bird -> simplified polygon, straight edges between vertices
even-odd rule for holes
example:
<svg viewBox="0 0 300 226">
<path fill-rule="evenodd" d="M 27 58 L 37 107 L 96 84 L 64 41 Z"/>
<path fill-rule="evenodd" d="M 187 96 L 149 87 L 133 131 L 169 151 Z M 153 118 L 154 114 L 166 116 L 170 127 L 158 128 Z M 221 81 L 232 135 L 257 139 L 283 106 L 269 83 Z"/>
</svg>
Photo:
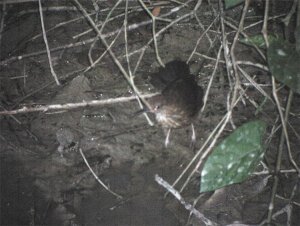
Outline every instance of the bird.
<svg viewBox="0 0 300 226">
<path fill-rule="evenodd" d="M 181 128 L 190 125 L 192 126 L 192 144 L 194 144 L 196 139 L 193 121 L 196 119 L 203 104 L 203 89 L 196 83 L 195 76 L 190 73 L 189 66 L 184 61 L 178 60 L 169 61 L 164 67 L 159 68 L 158 72 L 150 76 L 150 82 L 155 88 L 162 89 L 161 93 L 158 95 L 147 99 L 149 108 L 148 112 L 155 114 L 155 119 L 162 127 L 166 133 L 165 146 L 168 147 L 171 129 Z"/>
</svg>

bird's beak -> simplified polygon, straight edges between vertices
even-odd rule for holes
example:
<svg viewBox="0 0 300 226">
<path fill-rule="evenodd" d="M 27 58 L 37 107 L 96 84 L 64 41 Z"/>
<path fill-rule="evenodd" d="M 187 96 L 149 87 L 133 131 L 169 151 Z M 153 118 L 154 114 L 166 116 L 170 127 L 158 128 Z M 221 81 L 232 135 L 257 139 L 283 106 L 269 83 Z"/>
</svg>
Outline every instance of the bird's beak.
<svg viewBox="0 0 300 226">
<path fill-rule="evenodd" d="M 146 108 L 143 109 L 139 110 L 134 113 L 133 114 L 131 117 L 132 118 L 136 117 L 144 113 L 148 113 L 152 111 Z"/>
</svg>

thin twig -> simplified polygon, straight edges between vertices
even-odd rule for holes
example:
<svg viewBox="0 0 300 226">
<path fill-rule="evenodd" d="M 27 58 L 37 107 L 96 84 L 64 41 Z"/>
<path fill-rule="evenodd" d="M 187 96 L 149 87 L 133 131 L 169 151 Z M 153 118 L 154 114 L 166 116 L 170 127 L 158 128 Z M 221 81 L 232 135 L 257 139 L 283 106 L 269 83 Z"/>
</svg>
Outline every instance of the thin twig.
<svg viewBox="0 0 300 226">
<path fill-rule="evenodd" d="M 2 44 L 2 35 L 4 28 L 5 24 L 4 24 L 6 13 L 6 4 L 3 4 L 2 7 L 2 12 L 0 24 L 0 60 L 1 58 L 2 53 L 1 55 L 2 52 L 1 50 Z"/>
<path fill-rule="evenodd" d="M 152 20 L 152 34 L 154 42 L 155 51 L 157 60 L 158 60 L 159 64 L 163 67 L 165 66 L 160 57 L 157 44 L 156 29 L 156 16 L 153 15 L 149 10 L 142 0 L 138 0 L 141 5 L 143 8 L 151 18 Z"/>
<path fill-rule="evenodd" d="M 200 42 L 204 36 L 205 34 L 207 37 L 208 33 L 207 35 L 208 32 L 214 24 L 215 22 L 218 18 L 217 16 L 211 23 L 203 32 L 198 39 L 193 51 L 192 52 L 189 57 L 187 61 L 188 63 L 194 55 L 195 54 Z M 212 44 L 212 41 L 209 42 Z M 199 17 L 196 17 L 196 14 L 195 17 L 197 18 Z M 208 40 L 210 40 L 209 38 Z"/>
<path fill-rule="evenodd" d="M 283 115 L 277 93 L 277 89 L 275 79 L 272 75 L 272 84 L 273 96 L 275 100 L 280 117 L 282 126 L 282 130 L 280 138 L 280 142 L 279 144 L 276 162 L 275 174 L 272 188 L 271 199 L 269 204 L 267 220 L 267 223 L 271 223 L 273 214 L 274 204 L 277 191 L 278 183 L 279 179 L 278 176 L 278 172 L 279 172 L 281 168 L 282 156 L 283 152 L 284 140 L 285 138 L 288 149 L 290 160 L 297 171 L 299 176 L 300 174 L 299 168 L 296 163 L 293 159 L 291 155 L 290 146 L 287 130 L 286 122 L 288 121 L 289 111 L 291 104 L 289 100 L 286 108 L 285 116 Z"/>
<path fill-rule="evenodd" d="M 269 47 L 268 34 L 267 35 L 268 30 L 267 29 L 268 21 L 269 5 L 269 0 L 266 0 L 265 3 L 264 21 L 263 24 L 262 31 L 261 31 L 262 33 L 267 47 Z"/>
<path fill-rule="evenodd" d="M 2 111 L 1 110 L 0 115 L 11 115 L 23 113 L 36 112 L 46 112 L 56 110 L 54 111 L 61 110 L 67 110 L 85 107 L 94 106 L 100 106 L 118 103 L 128 102 L 137 98 L 136 96 L 132 96 L 128 97 L 123 97 L 113 98 L 102 100 L 98 100 L 86 101 L 78 103 L 73 103 L 59 104 L 40 106 L 40 105 L 36 107 L 29 107 L 25 106 L 22 108 L 14 110 L 8 111 Z M 149 98 L 157 95 L 160 93 L 154 93 L 150 94 L 140 95 L 144 98 Z"/>
<path fill-rule="evenodd" d="M 167 182 L 158 175 L 155 175 L 155 181 L 160 185 L 164 187 L 169 192 L 188 210 L 196 217 L 208 226 L 216 226 L 217 224 L 204 216 L 204 215 L 194 208 L 193 205 L 190 204 L 184 200 L 180 193 L 176 190 Z"/>
<path fill-rule="evenodd" d="M 51 73 L 55 80 L 57 85 L 60 85 L 60 83 L 57 77 L 56 72 L 55 72 L 52 64 L 52 60 L 50 51 L 47 38 L 45 30 L 43 15 L 42 4 L 41 5 L 41 0 L 38 1 L 39 4 L 39 8 L 41 24 L 42 29 L 43 33 L 43 37 L 46 47 L 48 59 L 49 64 L 51 72 Z"/>
<path fill-rule="evenodd" d="M 13 4 L 17 3 L 17 4 L 21 3 L 32 2 L 36 2 L 39 0 L 2 0 L 0 1 L 0 5 L 3 4 Z"/>
<path fill-rule="evenodd" d="M 92 60 L 91 51 L 93 46 L 98 40 L 98 35 L 97 37 L 91 46 L 90 50 L 89 51 L 89 58 L 91 66 L 90 64 L 89 68 L 88 66 L 84 72 L 86 72 L 92 68 L 101 61 L 101 60 L 107 53 L 112 47 L 118 38 L 121 33 L 121 31 L 124 29 L 120 28 L 118 33 L 117 33 L 115 37 L 108 47 L 101 55 L 99 58 L 94 61 Z M 101 34 L 106 25 L 109 21 L 112 14 L 117 7 L 117 6 L 123 1 L 119 0 L 112 8 L 107 15 L 105 19 L 102 23 L 101 30 L 100 28 L 100 32 Z"/>
<path fill-rule="evenodd" d="M 106 185 L 102 182 L 90 166 L 81 148 L 79 148 L 80 153 L 82 157 L 83 158 L 85 163 L 89 169 L 90 171 L 98 182 L 110 193 L 119 199 L 123 199 L 124 198 L 120 195 L 114 192 Z"/>
<path fill-rule="evenodd" d="M 211 76 L 210 75 L 210 79 L 204 96 L 203 101 L 203 105 L 201 109 L 201 112 L 203 112 L 206 106 L 206 105 L 208 98 L 209 92 L 214 78 L 217 71 L 218 65 L 221 55 L 222 50 L 222 46 L 220 46 L 219 49 L 216 62 L 215 63 L 214 69 Z"/>
</svg>

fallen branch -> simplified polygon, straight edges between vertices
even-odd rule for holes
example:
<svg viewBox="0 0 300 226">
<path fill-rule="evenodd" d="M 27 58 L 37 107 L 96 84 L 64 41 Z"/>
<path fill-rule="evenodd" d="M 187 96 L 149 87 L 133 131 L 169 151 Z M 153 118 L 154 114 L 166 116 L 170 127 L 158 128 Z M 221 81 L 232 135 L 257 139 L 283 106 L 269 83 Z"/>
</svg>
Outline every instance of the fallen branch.
<svg viewBox="0 0 300 226">
<path fill-rule="evenodd" d="M 99 100 L 85 101 L 78 103 L 71 103 L 61 104 L 47 105 L 41 106 L 41 105 L 34 107 L 29 107 L 25 106 L 22 108 L 14 110 L 8 110 L 2 111 L 1 110 L 0 115 L 11 115 L 23 113 L 34 112 L 46 112 L 56 110 L 66 110 L 84 107 L 96 106 L 100 106 L 118 103 L 121 103 L 128 102 L 137 98 L 136 96 L 129 96 L 129 97 L 109 98 L 111 99 Z M 154 93 L 150 94 L 146 94 L 140 96 L 144 98 L 149 98 L 157 95 L 160 93 Z"/>
<path fill-rule="evenodd" d="M 190 204 L 185 201 L 178 191 L 173 188 L 170 184 L 157 175 L 155 175 L 155 180 L 158 184 L 162 186 L 166 189 L 178 200 L 179 200 L 182 205 L 199 219 L 207 225 L 211 225 L 214 226 L 218 224 L 214 222 L 205 217 L 205 216 L 193 207 L 194 206 Z"/>
</svg>

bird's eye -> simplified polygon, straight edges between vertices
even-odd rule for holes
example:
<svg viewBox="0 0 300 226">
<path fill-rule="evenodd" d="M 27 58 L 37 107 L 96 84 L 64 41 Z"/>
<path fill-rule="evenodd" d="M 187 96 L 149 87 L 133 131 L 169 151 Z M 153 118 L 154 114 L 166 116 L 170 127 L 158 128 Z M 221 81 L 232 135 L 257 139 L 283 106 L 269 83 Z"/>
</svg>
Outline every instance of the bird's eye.
<svg viewBox="0 0 300 226">
<path fill-rule="evenodd" d="M 160 109 L 160 105 L 156 105 L 154 109 L 154 111 L 156 111 Z"/>
</svg>

